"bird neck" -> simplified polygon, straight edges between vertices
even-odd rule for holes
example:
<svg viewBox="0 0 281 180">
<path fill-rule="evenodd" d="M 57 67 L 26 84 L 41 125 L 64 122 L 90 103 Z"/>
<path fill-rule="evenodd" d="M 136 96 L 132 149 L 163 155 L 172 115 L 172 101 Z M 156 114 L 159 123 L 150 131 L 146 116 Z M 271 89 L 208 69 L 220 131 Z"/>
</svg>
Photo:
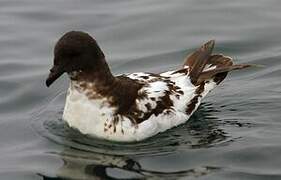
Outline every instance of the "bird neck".
<svg viewBox="0 0 281 180">
<path fill-rule="evenodd" d="M 94 85 L 97 88 L 102 88 L 102 89 L 106 88 L 110 88 L 111 84 L 113 84 L 115 80 L 115 78 L 112 74 L 108 65 L 105 60 L 106 59 L 101 59 L 97 65 L 93 66 L 93 68 L 89 68 L 85 70 L 74 71 L 68 74 L 72 82 L 76 83 L 81 84 L 85 83 Z"/>
</svg>

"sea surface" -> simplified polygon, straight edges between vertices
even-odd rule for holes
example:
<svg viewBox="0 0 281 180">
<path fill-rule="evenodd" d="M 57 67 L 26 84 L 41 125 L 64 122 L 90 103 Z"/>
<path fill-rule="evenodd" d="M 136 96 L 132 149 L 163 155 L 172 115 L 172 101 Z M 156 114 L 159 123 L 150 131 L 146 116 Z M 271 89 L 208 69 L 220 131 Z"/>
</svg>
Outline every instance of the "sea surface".
<svg viewBox="0 0 281 180">
<path fill-rule="evenodd" d="M 281 175 L 281 59 L 281 0 L 275 0 L 115 0 L 47 0 L 0 0 L 0 180 L 37 180 L 144 179 L 249 180 L 281 180 Z M 84 136 L 67 126 L 61 118 L 69 82 L 65 74 L 48 89 L 44 84 L 53 60 L 53 47 L 60 36 L 69 30 L 81 30 L 89 33 L 95 37 L 104 51 L 114 74 L 143 71 L 150 72 L 159 72 L 180 67 L 185 56 L 210 39 L 216 39 L 215 52 L 233 56 L 235 63 L 257 64 L 260 66 L 230 73 L 223 83 L 206 97 L 198 110 L 187 123 L 139 143 L 114 143 Z"/>
</svg>

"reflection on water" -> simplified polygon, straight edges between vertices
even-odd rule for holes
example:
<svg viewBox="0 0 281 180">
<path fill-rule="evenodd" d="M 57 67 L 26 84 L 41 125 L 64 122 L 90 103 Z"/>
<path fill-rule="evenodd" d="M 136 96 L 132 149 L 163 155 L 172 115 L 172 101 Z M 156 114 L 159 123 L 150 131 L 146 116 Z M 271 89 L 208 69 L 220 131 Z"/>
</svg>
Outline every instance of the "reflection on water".
<svg viewBox="0 0 281 180">
<path fill-rule="evenodd" d="M 220 169 L 217 167 L 210 167 L 208 166 L 172 172 L 165 172 L 148 170 L 144 168 L 138 163 L 136 159 L 131 158 L 124 156 L 114 156 L 96 153 L 87 152 L 74 149 L 68 148 L 59 154 L 64 162 L 63 166 L 58 169 L 56 178 L 67 179 L 83 179 L 87 180 L 94 179 L 143 179 L 147 178 L 160 179 L 166 178 L 167 179 L 176 179 L 182 177 L 197 177 L 209 174 L 210 173 Z M 55 178 L 44 176 L 45 179 L 55 179 Z"/>
</svg>

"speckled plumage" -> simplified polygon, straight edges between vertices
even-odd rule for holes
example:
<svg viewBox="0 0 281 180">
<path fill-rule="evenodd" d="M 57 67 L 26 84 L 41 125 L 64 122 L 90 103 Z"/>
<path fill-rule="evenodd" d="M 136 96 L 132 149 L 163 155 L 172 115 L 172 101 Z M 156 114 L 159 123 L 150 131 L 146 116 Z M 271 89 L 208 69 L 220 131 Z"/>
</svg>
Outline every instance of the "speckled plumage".
<svg viewBox="0 0 281 180">
<path fill-rule="evenodd" d="M 145 75 L 151 78 L 147 79 L 144 79 L 140 76 L 144 73 L 137 73 L 126 75 L 130 78 L 141 81 L 145 84 L 138 92 L 140 95 L 144 93 L 147 97 L 136 98 L 135 101 L 136 111 L 131 113 L 137 113 L 135 121 L 132 121 L 125 115 L 116 114 L 117 107 L 110 105 L 110 97 L 106 97 L 91 99 L 87 96 L 87 90 L 79 90 L 79 86 L 76 82 L 72 82 L 67 96 L 63 117 L 68 123 L 72 127 L 79 129 L 82 133 L 110 140 L 119 141 L 139 141 L 164 131 L 170 128 L 186 122 L 199 105 L 203 97 L 212 89 L 216 86 L 215 82 L 211 82 L 204 84 L 204 92 L 197 103 L 195 108 L 193 108 L 191 113 L 186 113 L 187 106 L 193 97 L 196 96 L 196 89 L 199 87 L 192 85 L 189 79 L 185 74 L 177 73 L 173 74 L 173 70 L 168 73 L 163 73 L 163 76 L 155 77 L 149 74 Z M 172 104 L 159 110 L 161 112 L 150 113 L 157 108 L 157 102 L 162 100 L 160 99 L 168 94 Z M 174 87 L 179 87 L 174 91 L 170 91 L 168 86 L 172 84 L 172 82 Z M 145 114 L 149 114 L 144 120 Z M 168 80 L 170 82 L 164 82 Z"/>
<path fill-rule="evenodd" d="M 53 83 L 62 73 L 67 72 L 71 80 L 66 99 L 63 118 L 70 126 L 85 134 L 113 141 L 127 141 L 125 142 L 139 141 L 147 138 L 183 123 L 187 121 L 196 110 L 200 104 L 202 99 L 224 79 L 229 71 L 247 67 L 250 65 L 233 65 L 231 58 L 221 55 L 211 55 L 214 45 L 214 41 L 210 41 L 193 53 L 187 57 L 182 67 L 176 70 L 166 72 L 158 74 L 142 72 L 122 75 L 113 77 L 105 60 L 104 55 L 94 39 L 87 34 L 82 32 L 68 32 L 58 42 L 55 49 L 55 56 L 54 65 L 46 82 L 47 86 Z"/>
</svg>

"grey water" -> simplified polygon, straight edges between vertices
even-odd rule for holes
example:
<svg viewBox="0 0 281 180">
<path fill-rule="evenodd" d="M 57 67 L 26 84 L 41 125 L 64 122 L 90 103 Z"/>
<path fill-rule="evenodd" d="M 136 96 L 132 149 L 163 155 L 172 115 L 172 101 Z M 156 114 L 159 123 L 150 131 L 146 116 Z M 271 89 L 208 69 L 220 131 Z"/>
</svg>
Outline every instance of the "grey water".
<svg viewBox="0 0 281 180">
<path fill-rule="evenodd" d="M 92 1 L 58 0 L 0 0 L 0 179 L 7 180 L 117 179 L 204 179 L 209 180 L 238 179 L 269 180 L 281 179 L 281 80 L 281 0 L 238 0 L 234 1 L 216 0 L 175 0 L 171 1 L 159 0 L 111 0 L 107 1 L 97 0 Z M 114 74 L 143 71 L 150 72 L 159 72 L 179 67 L 185 56 L 210 39 L 216 39 L 216 52 L 232 56 L 236 63 L 246 63 L 262 65 L 261 67 L 247 69 L 230 73 L 224 82 L 206 97 L 197 111 L 187 123 L 144 141 L 136 143 L 114 143 L 84 136 L 67 126 L 61 119 L 68 82 L 67 77 L 63 76 L 50 88 L 46 88 L 44 83 L 53 59 L 53 47 L 58 38 L 64 33 L 71 30 L 80 30 L 88 32 L 95 37 L 104 51 Z"/>
</svg>

